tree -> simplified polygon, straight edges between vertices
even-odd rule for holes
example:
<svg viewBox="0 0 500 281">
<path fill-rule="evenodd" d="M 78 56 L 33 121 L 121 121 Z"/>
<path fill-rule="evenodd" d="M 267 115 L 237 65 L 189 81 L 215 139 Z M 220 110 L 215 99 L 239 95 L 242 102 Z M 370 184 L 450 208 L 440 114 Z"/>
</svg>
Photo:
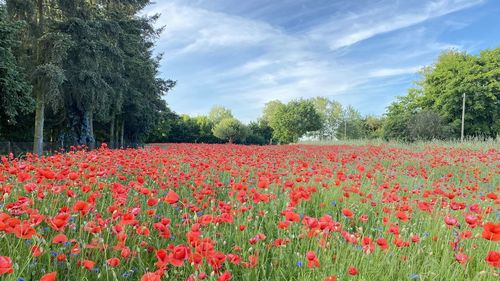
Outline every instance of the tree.
<svg viewBox="0 0 500 281">
<path fill-rule="evenodd" d="M 16 38 L 18 38 L 23 27 L 22 23 L 18 21 L 10 22 L 7 17 L 6 6 L 0 3 L 0 138 L 2 135 L 2 128 L 17 124 L 17 117 L 21 114 L 26 114 L 32 112 L 34 105 L 34 101 L 31 95 L 31 86 L 24 75 L 23 70 L 19 65 L 14 53 L 14 49 L 19 47 L 20 43 Z"/>
<path fill-rule="evenodd" d="M 420 83 L 423 94 L 422 103 L 424 109 L 432 109 L 442 116 L 450 126 L 455 136 L 459 136 L 460 132 L 462 108 L 462 96 L 466 95 L 465 128 L 465 134 L 469 136 L 483 136 L 496 137 L 500 130 L 500 105 L 498 100 L 500 91 L 500 47 L 490 50 L 484 50 L 477 56 L 457 51 L 448 51 L 441 54 L 435 63 L 424 71 Z"/>
<path fill-rule="evenodd" d="M 194 119 L 199 129 L 198 137 L 195 142 L 210 143 L 217 143 L 221 141 L 218 138 L 213 135 L 212 130 L 214 126 L 214 125 L 207 116 L 198 116 L 194 117 Z"/>
<path fill-rule="evenodd" d="M 27 1 L 23 1 L 7 0 L 7 9 L 11 20 L 20 20 L 25 22 L 28 27 L 21 38 L 22 43 L 19 48 L 18 55 L 26 73 L 26 77 L 31 77 L 32 92 L 36 102 L 35 108 L 34 141 L 33 153 L 41 155 L 43 151 L 43 142 L 45 115 L 47 104 L 55 111 L 61 104 L 60 87 L 65 79 L 64 72 L 62 68 L 62 64 L 66 56 L 67 51 L 71 44 L 68 37 L 56 30 L 55 27 L 62 16 L 57 9 L 58 1 L 43 0 Z"/>
<path fill-rule="evenodd" d="M 420 100 L 422 92 L 414 88 L 410 89 L 408 95 L 399 97 L 397 97 L 397 100 L 392 103 L 388 107 L 385 116 L 383 127 L 383 137 L 388 140 L 393 139 L 406 141 L 410 140 L 409 135 L 408 128 L 408 124 L 412 115 L 416 114 L 421 109 Z"/>
<path fill-rule="evenodd" d="M 411 116 L 407 125 L 408 135 L 409 139 L 413 141 L 420 140 L 424 140 L 426 141 L 436 139 L 443 139 L 447 137 L 449 129 L 445 124 L 445 120 L 437 113 L 433 111 L 429 110 L 423 110 Z"/>
<path fill-rule="evenodd" d="M 212 123 L 215 126 L 224 119 L 229 118 L 233 118 L 233 116 L 230 109 L 228 109 L 222 106 L 217 105 L 212 107 L 208 115 L 208 118 Z"/>
<path fill-rule="evenodd" d="M 248 134 L 248 131 L 245 125 L 235 118 L 228 117 L 223 119 L 214 126 L 213 131 L 214 136 L 222 140 L 227 141 L 230 143 L 237 142 L 244 142 Z"/>
<path fill-rule="evenodd" d="M 315 131 L 321 128 L 321 117 L 316 111 L 312 102 L 307 100 L 294 100 L 285 105 L 278 107 L 272 118 L 270 125 L 273 130 L 273 137 L 282 143 L 288 143 L 297 142 L 299 138 L 308 132 Z"/>
<path fill-rule="evenodd" d="M 383 118 L 372 115 L 366 115 L 362 120 L 364 135 L 369 139 L 375 139 L 382 138 L 383 136 L 383 126 L 384 120 Z"/>
<path fill-rule="evenodd" d="M 341 104 L 337 101 L 331 100 L 325 97 L 316 97 L 311 99 L 317 112 L 321 116 L 322 124 L 321 128 L 317 131 L 310 134 L 320 140 L 332 140 L 336 138 L 337 132 L 342 123 L 343 119 L 343 108 Z"/>
<path fill-rule="evenodd" d="M 264 107 L 262 117 L 262 119 L 268 123 L 269 124 L 273 123 L 275 119 L 275 114 L 279 109 L 280 108 L 284 106 L 284 105 L 281 101 L 277 100 L 273 100 L 265 104 Z"/>
<path fill-rule="evenodd" d="M 179 117 L 168 108 L 164 111 L 159 112 L 159 119 L 155 128 L 149 133 L 147 137 L 146 142 L 151 143 L 160 143 L 167 142 L 170 135 L 173 129 L 175 119 Z"/>
<path fill-rule="evenodd" d="M 364 137 L 363 126 L 362 118 L 360 112 L 350 105 L 344 109 L 342 116 L 342 124 L 341 122 L 340 127 L 336 132 L 337 138 L 340 139 L 359 139 Z"/>
<path fill-rule="evenodd" d="M 248 126 L 249 131 L 249 135 L 247 136 L 246 143 L 251 144 L 265 145 L 266 144 L 272 144 L 272 133 L 273 133 L 272 129 L 269 125 L 266 120 L 265 120 L 261 118 L 255 122 L 251 122 Z"/>
<path fill-rule="evenodd" d="M 97 0 L 93 1 L 81 0 L 70 1 L 50 0 L 7 0 L 8 26 L 23 21 L 25 29 L 17 35 L 21 44 L 11 49 L 16 62 L 20 67 L 13 67 L 11 59 L 1 60 L 9 63 L 10 76 L 15 72 L 28 81 L 32 89 L 31 99 L 35 99 L 34 146 L 34 153 L 42 154 L 43 139 L 57 140 L 64 145 L 83 144 L 93 148 L 96 139 L 109 142 L 111 147 L 124 146 L 125 141 L 134 145 L 141 143 L 149 133 L 155 130 L 163 117 L 162 113 L 168 109 L 162 97 L 175 85 L 175 81 L 157 78 L 161 55 L 155 56 L 153 52 L 154 44 L 162 29 L 154 28 L 154 22 L 159 16 L 140 16 L 142 9 L 149 4 L 150 0 Z M 19 115 L 26 104 L 18 92 L 15 101 L 24 105 L 20 107 L 10 102 L 9 111 L 3 109 L 0 113 L 11 118 L 2 118 L 1 123 L 8 119 L 13 122 L 13 115 Z M 9 87 L 9 93 L 1 96 L 6 100 L 12 100 L 13 93 Z M 22 124 L 25 128 L 27 123 L 23 119 Z M 2 31 L 5 21 L 1 20 Z"/>
</svg>

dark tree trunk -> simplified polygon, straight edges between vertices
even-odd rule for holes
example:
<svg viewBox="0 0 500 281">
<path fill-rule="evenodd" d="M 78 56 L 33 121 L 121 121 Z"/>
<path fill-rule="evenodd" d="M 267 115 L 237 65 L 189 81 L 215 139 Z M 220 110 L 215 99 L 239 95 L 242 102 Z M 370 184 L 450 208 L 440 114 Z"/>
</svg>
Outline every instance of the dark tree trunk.
<svg viewBox="0 0 500 281">
<path fill-rule="evenodd" d="M 91 111 L 89 114 L 89 124 L 90 132 L 89 147 L 90 149 L 94 149 L 96 145 L 96 142 L 94 134 L 93 125 L 93 114 Z"/>
<path fill-rule="evenodd" d="M 78 144 L 87 146 L 88 148 L 92 149 L 94 146 L 94 139 L 92 129 L 92 114 L 88 111 L 84 111 L 81 115 L 80 119 L 81 121 L 79 128 L 77 132 L 78 138 Z"/>
<path fill-rule="evenodd" d="M 122 120 L 121 124 L 120 137 L 120 147 L 123 148 L 124 148 L 124 132 L 125 124 L 125 120 Z"/>
<path fill-rule="evenodd" d="M 44 94 L 40 85 L 40 81 L 37 81 L 35 86 L 33 89 L 36 98 L 35 119 L 34 143 L 33 148 L 33 153 L 41 156 L 43 153 L 43 143 L 44 121 L 44 115 L 45 105 Z M 37 35 L 39 38 L 43 35 L 44 29 L 44 19 L 43 0 L 37 0 L 37 12 L 38 24 Z M 37 44 L 36 49 L 37 63 L 40 63 L 41 57 L 40 52 L 41 52 L 39 44 Z"/>
<path fill-rule="evenodd" d="M 43 153 L 43 143 L 44 121 L 44 116 L 45 104 L 43 98 L 43 94 L 38 87 L 35 87 L 36 95 L 36 101 L 35 120 L 34 143 L 33 149 L 33 153 L 41 156 Z"/>
<path fill-rule="evenodd" d="M 115 136 L 115 117 L 113 113 L 111 117 L 110 129 L 110 133 L 109 148 L 112 149 L 114 148 Z"/>
</svg>

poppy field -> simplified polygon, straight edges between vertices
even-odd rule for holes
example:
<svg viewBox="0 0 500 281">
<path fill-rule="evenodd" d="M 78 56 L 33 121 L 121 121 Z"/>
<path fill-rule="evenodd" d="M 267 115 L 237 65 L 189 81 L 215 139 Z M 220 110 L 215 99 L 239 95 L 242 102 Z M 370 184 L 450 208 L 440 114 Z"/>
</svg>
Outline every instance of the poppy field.
<svg viewBox="0 0 500 281">
<path fill-rule="evenodd" d="M 437 146 L 407 147 L 386 145 L 340 146 L 293 145 L 259 146 L 185 144 L 168 144 L 139 149 L 109 150 L 105 145 L 93 151 L 75 150 L 40 158 L 30 155 L 23 158 L 1 157 L 0 169 L 0 280 L 136 280 L 147 281 L 170 280 L 431 280 L 500 280 L 500 152 L 495 149 L 454 148 Z"/>
</svg>

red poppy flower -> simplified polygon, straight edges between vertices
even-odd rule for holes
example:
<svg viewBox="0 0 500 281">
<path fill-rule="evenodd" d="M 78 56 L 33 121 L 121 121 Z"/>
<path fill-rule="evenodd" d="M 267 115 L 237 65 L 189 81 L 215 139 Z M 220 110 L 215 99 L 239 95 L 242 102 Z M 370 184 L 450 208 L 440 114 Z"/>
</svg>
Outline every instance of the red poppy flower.
<svg viewBox="0 0 500 281">
<path fill-rule="evenodd" d="M 55 281 L 56 279 L 57 272 L 51 272 L 46 274 L 41 277 L 40 281 Z"/>
<path fill-rule="evenodd" d="M 349 209 L 346 208 L 342 209 L 342 214 L 347 217 L 350 218 L 353 216 L 353 212 Z"/>
<path fill-rule="evenodd" d="M 107 264 L 113 267 L 120 265 L 120 260 L 117 258 L 111 258 L 107 260 Z"/>
<path fill-rule="evenodd" d="M 227 281 L 232 279 L 232 276 L 230 272 L 227 271 L 225 272 L 221 275 L 219 276 L 217 280 L 220 281 Z"/>
<path fill-rule="evenodd" d="M 169 254 L 169 262 L 173 265 L 177 267 L 178 267 L 182 266 L 185 260 L 189 258 L 190 252 L 190 248 L 184 245 L 177 245 L 173 250 L 171 254 Z"/>
<path fill-rule="evenodd" d="M 408 215 L 406 213 L 401 211 L 397 211 L 396 214 L 396 215 L 398 218 L 399 219 L 404 222 L 408 221 L 409 219 Z"/>
<path fill-rule="evenodd" d="M 462 264 L 465 264 L 466 262 L 469 258 L 468 256 L 461 252 L 456 254 L 455 253 L 455 257 L 456 261 Z"/>
<path fill-rule="evenodd" d="M 348 269 L 348 274 L 353 276 L 358 274 L 359 272 L 357 268 L 353 266 L 350 266 Z"/>
<path fill-rule="evenodd" d="M 160 276 L 155 273 L 151 272 L 148 272 L 141 277 L 140 281 L 161 281 L 161 280 Z"/>
<path fill-rule="evenodd" d="M 12 261 L 10 257 L 2 256 L 0 256 L 0 275 L 11 273 L 13 272 L 13 270 L 12 265 L 13 267 Z"/>
<path fill-rule="evenodd" d="M 486 223 L 483 227 L 482 237 L 485 239 L 493 241 L 500 241 L 500 223 L 494 224 L 496 223 L 490 222 L 488 223 Z"/>
<path fill-rule="evenodd" d="M 177 203 L 179 200 L 179 196 L 173 190 L 169 190 L 164 200 L 168 203 L 172 205 Z"/>
<path fill-rule="evenodd" d="M 36 230 L 30 226 L 30 224 L 26 222 L 25 222 L 18 224 L 15 226 L 14 231 L 13 231 L 16 236 L 17 237 L 23 239 L 29 239 L 36 234 Z"/>
<path fill-rule="evenodd" d="M 486 262 L 491 266 L 496 267 L 500 267 L 500 252 L 490 251 L 489 251 L 485 259 Z"/>
<path fill-rule="evenodd" d="M 83 260 L 82 262 L 81 260 L 81 265 L 87 269 L 90 270 L 94 268 L 95 264 L 95 262 L 90 260 Z"/>
<path fill-rule="evenodd" d="M 68 241 L 66 235 L 65 235 L 61 233 L 58 234 L 53 238 L 52 243 L 56 244 L 60 244 L 64 243 Z"/>
</svg>

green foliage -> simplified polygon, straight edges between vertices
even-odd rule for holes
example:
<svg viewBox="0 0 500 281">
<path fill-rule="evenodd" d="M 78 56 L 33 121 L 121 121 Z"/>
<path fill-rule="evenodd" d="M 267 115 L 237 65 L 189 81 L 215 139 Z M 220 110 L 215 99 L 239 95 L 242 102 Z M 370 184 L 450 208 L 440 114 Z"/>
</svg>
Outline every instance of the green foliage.
<svg viewBox="0 0 500 281">
<path fill-rule="evenodd" d="M 16 125 L 18 116 L 31 112 L 34 107 L 34 101 L 31 95 L 31 87 L 22 71 L 24 71 L 19 65 L 14 53 L 14 49 L 18 48 L 20 43 L 16 38 L 20 35 L 24 26 L 21 22 L 15 21 L 10 23 L 7 19 L 6 6 L 0 3 L 0 137 L 6 133 L 1 130 L 10 125 Z"/>
<path fill-rule="evenodd" d="M 388 107 L 384 127 L 384 138 L 389 139 L 412 140 L 416 138 L 415 133 L 419 132 L 425 135 L 424 140 L 430 136 L 441 138 L 446 136 L 456 138 L 460 137 L 463 95 L 465 94 L 465 136 L 496 137 L 500 131 L 500 105 L 498 100 L 500 91 L 500 47 L 483 51 L 477 56 L 457 51 L 449 51 L 442 53 L 433 65 L 425 68 L 421 73 L 422 79 L 416 82 L 416 88 L 411 88 L 407 97 L 402 97 Z M 423 122 L 424 119 L 429 121 L 433 120 L 434 124 L 442 124 L 439 128 L 439 132 L 432 132 L 423 133 L 420 129 L 416 129 L 412 123 L 416 121 Z M 414 115 L 422 110 L 429 112 L 418 116 Z"/>
<path fill-rule="evenodd" d="M 265 145 L 266 144 L 272 144 L 272 134 L 273 132 L 267 121 L 263 119 L 259 119 L 259 120 L 255 122 L 251 122 L 248 126 L 249 131 L 249 135 L 247 136 L 246 143 L 251 144 Z"/>
<path fill-rule="evenodd" d="M 235 118 L 229 117 L 221 120 L 214 126 L 212 130 L 214 136 L 224 141 L 228 141 L 230 143 L 237 142 L 241 143 L 244 142 L 248 134 L 248 130 L 245 125 Z"/>
<path fill-rule="evenodd" d="M 195 141 L 195 142 L 208 143 L 215 143 L 219 142 L 219 139 L 213 135 L 212 130 L 214 126 L 214 125 L 207 116 L 198 116 L 194 117 L 194 119 L 199 129 L 198 135 L 196 140 Z"/>
<path fill-rule="evenodd" d="M 224 119 L 229 118 L 233 118 L 233 116 L 231 110 L 226 108 L 225 107 L 216 105 L 217 106 L 212 107 L 208 115 L 208 118 L 210 121 L 214 126 L 216 125 Z"/>
<path fill-rule="evenodd" d="M 272 115 L 270 125 L 273 130 L 273 137 L 282 143 L 288 143 L 297 142 L 299 138 L 308 132 L 315 131 L 321 128 L 321 117 L 317 112 L 312 102 L 308 100 L 294 100 L 285 105 L 280 105 Z"/>
<path fill-rule="evenodd" d="M 349 105 L 343 110 L 342 115 L 342 121 L 339 127 L 336 131 L 337 139 L 344 139 L 342 140 L 351 139 L 359 139 L 365 137 L 363 126 L 363 122 L 361 114 L 353 107 Z"/>
<path fill-rule="evenodd" d="M 277 100 L 273 100 L 265 104 L 263 111 L 262 118 L 263 120 L 269 124 L 270 124 L 274 123 L 275 119 L 275 114 L 278 110 L 284 106 L 285 106 L 281 101 Z"/>
<path fill-rule="evenodd" d="M 334 100 L 330 100 L 325 97 L 316 97 L 311 99 L 317 112 L 321 116 L 322 124 L 321 128 L 317 131 L 311 133 L 310 135 L 314 137 L 319 140 L 332 140 L 336 138 L 337 133 L 341 126 L 343 121 L 343 109 L 342 105 L 338 102 Z"/>
<path fill-rule="evenodd" d="M 419 104 L 419 99 L 421 96 L 421 92 L 415 89 L 410 89 L 410 90 L 407 96 L 397 97 L 397 100 L 387 107 L 387 111 L 385 115 L 385 120 L 383 126 L 383 135 L 385 139 L 390 139 L 406 141 L 410 141 L 408 129 L 408 124 L 412 115 L 418 112 L 422 108 Z"/>
<path fill-rule="evenodd" d="M 22 33 L 12 31 L 8 34 L 17 34 L 20 41 L 13 55 L 23 68 L 17 68 L 12 65 L 15 60 L 1 60 L 9 63 L 8 69 L 13 73 L 22 71 L 20 78 L 29 77 L 34 96 L 27 95 L 31 100 L 36 97 L 35 141 L 41 143 L 44 138 L 59 139 L 66 144 L 84 144 L 92 147 L 96 139 L 121 146 L 124 142 L 136 145 L 142 142 L 152 131 L 159 131 L 159 136 L 166 134 L 168 127 L 165 119 L 169 114 L 163 95 L 175 85 L 175 81 L 159 79 L 158 67 L 161 56 L 154 57 L 153 50 L 155 41 L 161 31 L 153 26 L 158 16 L 148 17 L 140 16 L 141 10 L 151 2 L 144 0 L 92 1 L 78 0 L 74 1 L 46 0 L 27 1 L 23 0 L 7 0 L 7 16 L 2 5 L 1 38 L 10 44 L 12 36 L 3 36 L 4 26 L 13 30 L 20 20 L 25 23 Z M 2 110 L 0 114 L 16 115 L 19 107 L 9 106 L 9 112 Z M 1 97 L 9 97 L 13 95 L 9 86 L 9 94 Z M 26 115 L 22 118 L 34 118 Z M 150 137 L 158 139 L 158 135 Z M 93 135 L 96 128 L 97 136 Z"/>
<path fill-rule="evenodd" d="M 412 115 L 409 120 L 407 126 L 408 136 L 410 140 L 415 141 L 420 140 L 427 141 L 437 139 L 444 139 L 448 136 L 449 132 L 449 128 L 445 125 L 445 121 L 437 112 L 426 110 L 424 110 Z"/>
<path fill-rule="evenodd" d="M 384 133 L 383 130 L 383 125 L 385 120 L 383 118 L 372 115 L 366 115 L 362 120 L 363 130 L 366 138 L 371 139 L 380 139 L 382 138 Z"/>
</svg>

